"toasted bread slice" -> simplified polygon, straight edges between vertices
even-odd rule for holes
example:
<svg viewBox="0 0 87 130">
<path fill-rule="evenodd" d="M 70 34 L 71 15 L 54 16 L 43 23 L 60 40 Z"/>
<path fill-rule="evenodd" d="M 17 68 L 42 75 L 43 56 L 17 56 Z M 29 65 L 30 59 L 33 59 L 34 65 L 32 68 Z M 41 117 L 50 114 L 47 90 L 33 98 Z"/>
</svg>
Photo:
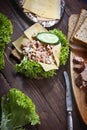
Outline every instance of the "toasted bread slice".
<svg viewBox="0 0 87 130">
<path fill-rule="evenodd" d="M 84 20 L 87 16 L 87 10 L 83 9 L 82 9 L 77 23 L 75 28 L 70 39 L 70 40 L 73 44 L 74 40 L 73 38 L 75 34 L 83 22 Z"/>
<path fill-rule="evenodd" d="M 79 17 L 79 14 L 73 14 L 69 17 L 68 24 L 68 36 L 67 37 L 69 42 L 70 38 L 71 37 L 77 22 Z"/>
<path fill-rule="evenodd" d="M 87 47 L 87 16 L 77 31 L 74 36 L 75 41 L 79 44 L 83 45 Z"/>
</svg>

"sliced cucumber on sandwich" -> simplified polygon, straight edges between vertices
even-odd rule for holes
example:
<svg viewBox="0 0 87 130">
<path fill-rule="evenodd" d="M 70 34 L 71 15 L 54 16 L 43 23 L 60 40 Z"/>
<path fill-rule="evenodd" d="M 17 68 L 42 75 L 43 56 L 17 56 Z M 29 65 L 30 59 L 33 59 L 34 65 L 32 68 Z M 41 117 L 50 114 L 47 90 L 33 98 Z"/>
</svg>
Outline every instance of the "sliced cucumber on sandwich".
<svg viewBox="0 0 87 130">
<path fill-rule="evenodd" d="M 55 44 L 59 43 L 59 39 L 57 35 L 56 37 L 56 35 L 49 32 L 41 32 L 43 33 L 38 33 L 36 37 L 38 40 L 44 43 L 51 44 Z"/>
</svg>

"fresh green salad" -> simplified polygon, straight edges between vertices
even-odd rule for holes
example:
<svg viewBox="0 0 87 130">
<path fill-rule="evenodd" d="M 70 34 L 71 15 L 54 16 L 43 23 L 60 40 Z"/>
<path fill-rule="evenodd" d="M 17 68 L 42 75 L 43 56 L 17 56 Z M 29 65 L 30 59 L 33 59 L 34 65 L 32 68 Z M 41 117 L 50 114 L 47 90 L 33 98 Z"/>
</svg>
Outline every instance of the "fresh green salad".
<svg viewBox="0 0 87 130">
<path fill-rule="evenodd" d="M 24 57 L 20 64 L 16 64 L 15 67 L 16 72 L 18 72 L 22 74 L 27 77 L 37 79 L 39 77 L 47 78 L 52 77 L 55 73 L 56 75 L 56 70 L 44 71 L 41 65 L 37 62 L 30 60 L 25 57 Z M 61 43 L 61 47 L 60 58 L 60 65 L 65 65 L 69 54 L 69 46 L 68 41 L 66 37 L 62 32 L 62 31 L 55 29 L 51 30 L 50 29 L 50 33 L 55 34 L 58 38 Z"/>
<path fill-rule="evenodd" d="M 3 96 L 1 100 L 2 115 L 1 124 L 1 130 L 24 130 L 21 128 L 27 124 L 35 125 L 40 123 L 40 120 L 38 114 L 36 113 L 36 109 L 35 105 L 31 99 L 29 97 L 19 90 L 15 88 L 11 88 L 13 89 L 10 89 L 8 93 L 6 94 L 8 95 Z"/>
<path fill-rule="evenodd" d="M 13 33 L 13 27 L 11 22 L 6 16 L 1 13 L 0 14 L 0 70 L 3 69 L 5 63 L 4 62 L 4 52 L 5 46 L 10 42 L 12 31 Z"/>
</svg>

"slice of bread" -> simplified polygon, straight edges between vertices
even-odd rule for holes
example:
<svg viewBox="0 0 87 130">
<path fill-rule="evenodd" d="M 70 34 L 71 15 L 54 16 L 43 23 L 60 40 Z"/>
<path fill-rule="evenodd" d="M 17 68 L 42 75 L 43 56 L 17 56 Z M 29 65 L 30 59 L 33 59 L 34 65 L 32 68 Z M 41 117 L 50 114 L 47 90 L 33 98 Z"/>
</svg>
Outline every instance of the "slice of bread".
<svg viewBox="0 0 87 130">
<path fill-rule="evenodd" d="M 78 20 L 79 16 L 78 14 L 73 14 L 69 17 L 68 24 L 68 36 L 67 37 L 69 42 L 71 36 L 72 36 L 73 31 L 75 27 Z"/>
<path fill-rule="evenodd" d="M 82 9 L 77 23 L 75 28 L 70 39 L 70 40 L 73 44 L 74 40 L 73 42 L 73 37 L 83 22 L 84 20 L 87 16 L 87 10 L 83 9 Z"/>
<path fill-rule="evenodd" d="M 71 37 L 75 27 L 77 23 L 79 18 L 79 14 L 73 14 L 69 17 L 68 24 L 68 36 L 67 37 L 70 44 L 69 45 L 71 50 L 74 51 L 87 52 L 87 48 L 84 47 L 84 46 L 74 43 L 76 42 L 72 43 L 70 41 L 70 37 Z"/>
<path fill-rule="evenodd" d="M 74 36 L 75 41 L 78 41 L 76 42 L 87 47 L 87 16 L 77 31 Z"/>
</svg>

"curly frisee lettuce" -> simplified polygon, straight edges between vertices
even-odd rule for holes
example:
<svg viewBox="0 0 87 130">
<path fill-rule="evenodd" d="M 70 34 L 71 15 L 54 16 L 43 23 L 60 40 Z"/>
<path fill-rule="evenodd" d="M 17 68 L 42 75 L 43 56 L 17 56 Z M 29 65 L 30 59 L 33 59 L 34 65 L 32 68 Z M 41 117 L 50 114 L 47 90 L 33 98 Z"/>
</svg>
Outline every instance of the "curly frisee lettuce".
<svg viewBox="0 0 87 130">
<path fill-rule="evenodd" d="M 20 64 L 16 64 L 15 66 L 15 70 L 20 73 L 27 77 L 30 77 L 32 80 L 32 78 L 37 79 L 38 77 L 42 77 L 47 78 L 51 77 L 55 74 L 55 70 L 52 70 L 45 72 L 40 64 L 32 60 L 28 60 L 27 57 L 24 57 Z"/>
<path fill-rule="evenodd" d="M 0 70 L 3 69 L 5 63 L 4 62 L 4 52 L 5 46 L 10 42 L 12 31 L 13 33 L 13 27 L 11 22 L 6 16 L 1 13 L 0 14 Z"/>
<path fill-rule="evenodd" d="M 17 88 L 14 88 L 10 89 L 8 93 L 6 94 L 8 95 L 3 96 L 1 100 L 2 115 L 1 124 L 1 130 L 20 130 L 18 129 L 22 130 L 22 126 L 24 126 L 29 123 L 32 125 L 35 125 L 40 123 L 40 120 L 38 114 L 36 113 L 36 109 L 35 105 L 30 98 L 19 90 L 15 89 Z"/>
<path fill-rule="evenodd" d="M 28 59 L 24 57 L 24 58 L 21 62 L 20 64 L 16 64 L 15 67 L 16 72 L 20 73 L 27 77 L 37 79 L 39 77 L 47 78 L 51 77 L 56 74 L 56 70 L 44 71 L 44 70 L 40 64 L 34 61 L 30 60 L 28 60 Z M 68 39 L 67 41 L 66 37 L 62 32 L 62 31 L 55 29 L 54 30 L 50 30 L 51 33 L 56 35 L 59 39 L 60 43 L 61 41 L 61 45 L 60 60 L 59 58 L 60 62 L 60 65 L 65 65 L 68 57 L 69 52 L 69 48 Z"/>
<path fill-rule="evenodd" d="M 52 33 L 58 36 L 61 43 L 62 49 L 61 47 L 60 58 L 60 65 L 65 65 L 67 61 L 69 53 L 69 45 L 68 41 L 66 37 L 62 32 L 61 30 L 54 29 L 50 31 Z"/>
</svg>

